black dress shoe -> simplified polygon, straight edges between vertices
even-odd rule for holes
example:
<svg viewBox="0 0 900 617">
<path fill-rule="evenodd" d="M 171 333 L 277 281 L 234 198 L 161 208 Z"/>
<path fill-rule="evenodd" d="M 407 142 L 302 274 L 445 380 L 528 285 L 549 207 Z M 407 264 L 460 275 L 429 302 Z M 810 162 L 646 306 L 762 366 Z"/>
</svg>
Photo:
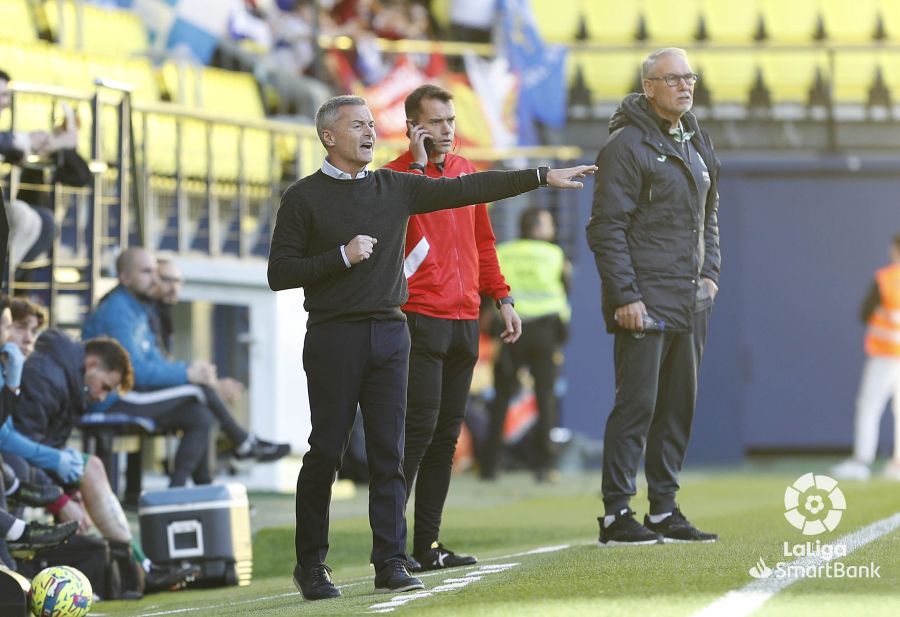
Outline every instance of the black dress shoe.
<svg viewBox="0 0 900 617">
<path fill-rule="evenodd" d="M 401 559 L 391 559 L 384 564 L 376 573 L 375 580 L 375 593 L 393 593 L 424 589 L 424 584 L 417 578 L 410 575 L 408 570 L 406 561 Z"/>
<path fill-rule="evenodd" d="M 342 594 L 333 583 L 330 576 L 331 570 L 326 564 L 319 564 L 305 568 L 301 568 L 299 564 L 295 568 L 293 575 L 293 582 L 304 598 L 308 600 L 318 600 L 342 597 Z"/>
</svg>

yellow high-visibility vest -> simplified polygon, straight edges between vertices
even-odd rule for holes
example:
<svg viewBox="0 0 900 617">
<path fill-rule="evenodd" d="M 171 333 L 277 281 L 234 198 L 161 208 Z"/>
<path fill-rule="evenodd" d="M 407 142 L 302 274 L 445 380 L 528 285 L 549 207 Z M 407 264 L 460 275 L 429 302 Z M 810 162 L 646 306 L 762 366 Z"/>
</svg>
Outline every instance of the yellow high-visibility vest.
<svg viewBox="0 0 900 617">
<path fill-rule="evenodd" d="M 523 320 L 558 314 L 566 323 L 569 319 L 571 312 L 563 283 L 563 275 L 565 264 L 565 255 L 560 247 L 550 242 L 528 239 L 521 239 L 502 243 L 497 246 L 497 254 L 502 273 L 511 288 L 511 293 L 515 300 L 515 310 Z"/>
</svg>

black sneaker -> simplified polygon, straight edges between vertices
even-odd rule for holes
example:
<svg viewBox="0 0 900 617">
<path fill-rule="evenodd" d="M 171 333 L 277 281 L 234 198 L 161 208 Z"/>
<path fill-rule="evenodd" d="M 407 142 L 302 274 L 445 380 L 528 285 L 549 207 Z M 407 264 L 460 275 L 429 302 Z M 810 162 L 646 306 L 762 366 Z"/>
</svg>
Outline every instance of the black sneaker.
<svg viewBox="0 0 900 617">
<path fill-rule="evenodd" d="M 18 506 L 41 507 L 51 504 L 60 498 L 63 494 L 63 490 L 60 486 L 53 484 L 37 484 L 29 482 L 20 481 L 18 487 L 12 494 L 8 495 L 8 499 L 10 506 Z"/>
<path fill-rule="evenodd" d="M 424 585 L 419 579 L 414 577 L 409 574 L 405 560 L 399 559 L 391 559 L 384 564 L 376 573 L 375 580 L 375 593 L 396 593 L 424 589 Z"/>
<path fill-rule="evenodd" d="M 330 576 L 331 568 L 324 564 L 318 564 L 307 568 L 302 568 L 297 564 L 293 573 L 293 582 L 304 598 L 308 600 L 318 600 L 343 597 L 341 591 L 334 585 Z"/>
<path fill-rule="evenodd" d="M 604 517 L 598 517 L 600 527 L 599 546 L 624 546 L 657 544 L 662 542 L 662 537 L 659 533 L 652 531 L 635 520 L 634 511 L 629 508 L 624 508 L 615 514 L 615 519 L 609 527 L 604 527 Z"/>
<path fill-rule="evenodd" d="M 234 455 L 238 460 L 254 459 L 258 462 L 271 462 L 279 460 L 289 454 L 292 448 L 288 443 L 278 444 L 262 440 L 258 438 L 253 438 L 250 449 L 247 453 Z"/>
<path fill-rule="evenodd" d="M 150 593 L 174 589 L 185 585 L 186 583 L 191 582 L 200 574 L 200 568 L 194 565 L 189 564 L 185 565 L 174 564 L 170 565 L 151 564 L 149 571 L 145 573 L 145 592 Z"/>
<path fill-rule="evenodd" d="M 35 522 L 28 523 L 21 537 L 17 540 L 8 542 L 9 550 L 14 551 L 35 550 L 61 544 L 77 531 L 79 521 L 70 521 L 56 525 L 46 525 Z"/>
<path fill-rule="evenodd" d="M 658 523 L 651 523 L 649 516 L 645 516 L 644 526 L 649 529 L 662 535 L 664 543 L 712 543 L 717 541 L 719 535 L 700 531 L 685 518 L 676 505 L 671 515 Z"/>
<path fill-rule="evenodd" d="M 422 553 L 418 554 L 414 554 L 413 558 L 419 563 L 421 569 L 415 571 L 427 571 L 460 566 L 471 565 L 478 563 L 476 557 L 467 555 L 458 555 L 447 549 L 440 542 L 434 542 L 429 549 Z"/>
</svg>

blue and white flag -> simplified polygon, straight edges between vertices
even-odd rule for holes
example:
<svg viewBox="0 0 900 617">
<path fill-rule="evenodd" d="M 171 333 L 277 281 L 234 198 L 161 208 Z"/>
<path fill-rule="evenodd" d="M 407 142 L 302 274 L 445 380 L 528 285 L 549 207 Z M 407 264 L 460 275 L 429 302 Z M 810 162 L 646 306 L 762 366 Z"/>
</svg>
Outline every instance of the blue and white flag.
<svg viewBox="0 0 900 617">
<path fill-rule="evenodd" d="M 229 17 L 234 9 L 242 4 L 242 0 L 115 0 L 116 5 L 133 11 L 141 17 L 147 29 L 151 47 L 158 51 L 165 51 L 189 55 L 201 63 L 208 65 L 221 39 L 228 31 Z"/>
<path fill-rule="evenodd" d="M 501 52 L 506 56 L 514 73 L 520 78 L 520 89 L 518 104 L 519 145 L 530 145 L 539 143 L 536 120 L 552 128 L 560 128 L 566 123 L 567 93 L 565 79 L 565 65 L 567 50 L 563 45 L 546 45 L 539 32 L 529 0 L 500 0 L 502 22 Z"/>
</svg>

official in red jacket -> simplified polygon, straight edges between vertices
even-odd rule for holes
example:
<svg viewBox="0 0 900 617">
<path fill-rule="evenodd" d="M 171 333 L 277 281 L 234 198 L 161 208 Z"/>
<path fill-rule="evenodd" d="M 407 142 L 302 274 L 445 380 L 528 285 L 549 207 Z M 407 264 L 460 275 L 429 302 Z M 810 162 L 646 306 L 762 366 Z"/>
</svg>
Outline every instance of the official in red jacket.
<svg viewBox="0 0 900 617">
<path fill-rule="evenodd" d="M 442 511 L 449 488 L 454 452 L 465 414 L 467 399 L 478 354 L 480 292 L 496 300 L 504 325 L 503 340 L 510 344 L 521 336 L 521 323 L 498 263 L 494 236 L 485 203 L 410 217 L 407 231 L 404 267 L 409 289 L 409 300 L 402 308 L 407 317 L 412 342 L 408 383 L 404 467 L 408 499 L 415 484 L 415 502 L 413 556 L 423 571 L 476 563 L 476 557 L 457 554 L 440 544 L 439 534 Z M 455 113 L 451 93 L 435 85 L 423 85 L 410 94 L 405 102 L 410 142 L 410 150 L 386 165 L 390 169 L 437 177 L 455 177 L 477 171 L 469 160 L 451 153 L 455 142 Z"/>
</svg>

